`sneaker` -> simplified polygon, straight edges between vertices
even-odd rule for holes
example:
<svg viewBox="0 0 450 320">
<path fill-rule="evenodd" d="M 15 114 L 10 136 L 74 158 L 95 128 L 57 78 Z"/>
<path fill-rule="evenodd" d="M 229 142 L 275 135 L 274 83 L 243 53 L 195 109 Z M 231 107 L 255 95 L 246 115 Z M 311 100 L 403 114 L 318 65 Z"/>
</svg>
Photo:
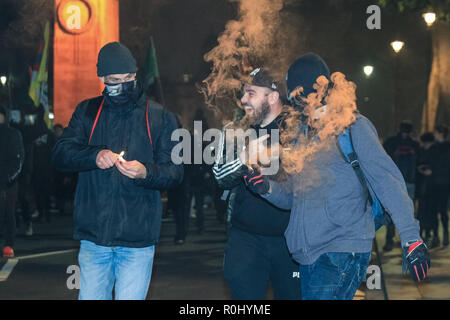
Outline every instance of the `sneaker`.
<svg viewBox="0 0 450 320">
<path fill-rule="evenodd" d="M 14 252 L 13 248 L 9 247 L 10 246 L 5 246 L 3 249 L 3 257 L 6 258 L 13 258 L 14 256 Z"/>
<path fill-rule="evenodd" d="M 33 231 L 32 224 L 31 221 L 27 226 L 27 227 L 24 233 L 25 236 L 31 236 L 33 235 Z"/>
</svg>

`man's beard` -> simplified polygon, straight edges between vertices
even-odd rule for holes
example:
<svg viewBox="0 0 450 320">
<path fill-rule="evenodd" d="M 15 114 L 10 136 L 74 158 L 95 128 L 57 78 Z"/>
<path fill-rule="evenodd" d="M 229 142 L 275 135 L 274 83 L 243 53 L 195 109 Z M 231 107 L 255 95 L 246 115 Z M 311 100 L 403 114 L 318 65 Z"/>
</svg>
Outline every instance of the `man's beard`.
<svg viewBox="0 0 450 320">
<path fill-rule="evenodd" d="M 270 112 L 270 106 L 267 100 L 266 100 L 260 105 L 262 106 L 258 109 L 253 108 L 254 112 L 254 115 L 247 115 L 242 119 L 244 123 L 248 126 L 250 126 L 261 125 L 264 120 L 268 115 Z"/>
</svg>

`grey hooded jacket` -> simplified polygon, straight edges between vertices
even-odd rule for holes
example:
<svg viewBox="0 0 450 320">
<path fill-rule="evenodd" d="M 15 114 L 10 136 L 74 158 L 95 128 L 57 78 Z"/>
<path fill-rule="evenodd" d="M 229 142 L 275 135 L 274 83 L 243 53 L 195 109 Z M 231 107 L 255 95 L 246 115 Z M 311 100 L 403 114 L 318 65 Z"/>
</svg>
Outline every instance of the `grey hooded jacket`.
<svg viewBox="0 0 450 320">
<path fill-rule="evenodd" d="M 288 182 L 278 183 L 270 180 L 271 192 L 263 196 L 278 207 L 291 210 L 290 220 L 285 235 L 289 249 L 296 261 L 305 265 L 312 264 L 321 254 L 329 252 L 370 252 L 375 232 L 370 203 L 367 205 L 367 197 L 351 165 L 345 161 L 335 141 L 330 141 L 329 149 L 319 151 L 311 162 L 306 164 L 304 169 L 299 174 L 291 176 Z M 413 202 L 408 196 L 404 180 L 399 170 L 380 144 L 376 130 L 371 122 L 363 116 L 359 115 L 351 127 L 353 146 L 359 158 L 360 165 L 369 184 L 385 208 L 389 212 L 398 231 L 403 247 L 407 241 L 420 239 L 418 222 L 414 218 Z"/>
</svg>

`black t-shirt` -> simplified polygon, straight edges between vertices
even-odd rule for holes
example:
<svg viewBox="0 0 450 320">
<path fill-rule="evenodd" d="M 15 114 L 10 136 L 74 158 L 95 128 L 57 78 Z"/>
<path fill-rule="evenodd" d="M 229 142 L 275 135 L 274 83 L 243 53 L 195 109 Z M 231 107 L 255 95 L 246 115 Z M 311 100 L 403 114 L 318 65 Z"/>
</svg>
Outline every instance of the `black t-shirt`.
<svg viewBox="0 0 450 320">
<path fill-rule="evenodd" d="M 261 197 L 249 191 L 242 179 L 242 183 L 237 188 L 231 220 L 232 226 L 250 233 L 253 233 L 266 236 L 283 236 L 289 222 L 290 210 L 284 210 L 280 209 Z M 263 128 L 255 127 L 258 138 L 260 135 L 259 129 L 266 129 L 269 134 L 271 129 L 279 129 L 280 116 Z M 261 131 L 261 135 L 266 134 Z M 271 145 L 269 141 L 267 145 Z"/>
</svg>

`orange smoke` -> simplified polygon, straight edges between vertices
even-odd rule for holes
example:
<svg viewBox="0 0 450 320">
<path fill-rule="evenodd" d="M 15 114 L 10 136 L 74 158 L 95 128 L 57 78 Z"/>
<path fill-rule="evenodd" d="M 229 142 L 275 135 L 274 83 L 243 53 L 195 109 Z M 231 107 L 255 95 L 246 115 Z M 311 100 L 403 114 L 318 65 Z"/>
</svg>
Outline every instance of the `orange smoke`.
<svg viewBox="0 0 450 320">
<path fill-rule="evenodd" d="M 316 81 L 314 88 L 316 92 L 309 94 L 307 98 L 300 98 L 297 94 L 302 92 L 303 88 L 298 88 L 292 93 L 295 95 L 294 99 L 301 99 L 306 106 L 301 112 L 289 106 L 285 113 L 286 117 L 285 126 L 282 130 L 280 136 L 283 147 L 290 149 L 281 154 L 281 161 L 283 169 L 290 174 L 299 174 L 308 164 L 308 179 L 306 186 L 314 185 L 320 177 L 314 167 L 313 159 L 318 152 L 327 150 L 332 144 L 336 143 L 335 137 L 348 127 L 356 120 L 355 111 L 357 111 L 355 90 L 356 86 L 353 82 L 347 81 L 344 74 L 337 72 L 331 75 L 332 88 L 329 88 L 329 81 L 323 76 L 319 77 Z M 309 128 L 307 137 L 300 130 L 301 120 L 304 116 L 305 122 Z"/>
<path fill-rule="evenodd" d="M 256 61 L 261 61 L 271 53 L 271 46 L 279 21 L 279 12 L 283 6 L 283 0 L 229 0 L 233 2 L 239 2 L 239 18 L 228 22 L 224 31 L 219 37 L 217 46 L 204 55 L 204 60 L 213 64 L 211 72 L 201 85 L 200 90 L 204 95 L 206 104 L 216 112 L 221 114 L 222 118 L 230 118 L 230 110 L 234 109 L 236 105 L 240 106 L 239 93 L 242 87 L 242 83 L 247 81 L 247 76 L 257 65 Z"/>
</svg>

